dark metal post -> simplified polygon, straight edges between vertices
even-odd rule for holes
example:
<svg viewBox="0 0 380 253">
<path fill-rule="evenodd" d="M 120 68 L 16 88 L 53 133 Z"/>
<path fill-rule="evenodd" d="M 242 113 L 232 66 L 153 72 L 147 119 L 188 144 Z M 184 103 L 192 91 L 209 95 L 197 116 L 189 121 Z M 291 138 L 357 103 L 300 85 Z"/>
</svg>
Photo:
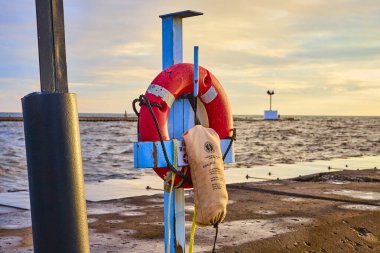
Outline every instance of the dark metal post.
<svg viewBox="0 0 380 253">
<path fill-rule="evenodd" d="M 22 99 L 30 197 L 31 206 L 34 252 L 45 253 L 89 253 L 88 231 L 84 190 L 84 186 L 78 116 L 76 101 L 76 95 L 68 92 L 65 47 L 63 4 L 62 0 L 36 0 L 37 23 L 40 69 L 41 92 L 31 93 Z"/>
<path fill-rule="evenodd" d="M 41 91 L 52 92 L 68 92 L 66 58 L 65 45 L 64 20 L 63 7 L 63 0 L 36 0 L 37 27 L 38 33 L 39 60 L 40 64 L 40 71 Z"/>
</svg>

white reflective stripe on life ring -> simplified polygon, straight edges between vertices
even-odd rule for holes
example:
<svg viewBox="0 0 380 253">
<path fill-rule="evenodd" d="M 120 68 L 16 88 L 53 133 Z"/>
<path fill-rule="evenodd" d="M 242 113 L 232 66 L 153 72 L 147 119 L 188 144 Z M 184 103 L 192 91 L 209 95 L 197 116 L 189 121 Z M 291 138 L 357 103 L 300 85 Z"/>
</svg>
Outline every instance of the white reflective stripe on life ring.
<svg viewBox="0 0 380 253">
<path fill-rule="evenodd" d="M 150 84 L 150 85 L 147 90 L 148 91 L 146 92 L 159 97 L 168 105 L 169 109 L 175 101 L 175 97 L 174 96 L 171 92 L 164 88 L 158 85 L 154 84 Z"/>
<path fill-rule="evenodd" d="M 204 94 L 200 97 L 203 102 L 207 104 L 214 100 L 217 97 L 218 93 L 214 87 L 215 86 L 211 86 L 205 94 Z"/>
</svg>

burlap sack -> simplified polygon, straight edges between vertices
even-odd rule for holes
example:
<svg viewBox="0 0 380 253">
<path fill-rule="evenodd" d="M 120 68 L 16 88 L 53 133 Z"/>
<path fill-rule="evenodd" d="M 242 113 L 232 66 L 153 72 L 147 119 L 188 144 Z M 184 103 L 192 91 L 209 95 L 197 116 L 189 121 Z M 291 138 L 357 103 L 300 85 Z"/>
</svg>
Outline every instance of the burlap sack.
<svg viewBox="0 0 380 253">
<path fill-rule="evenodd" d="M 196 223 L 201 226 L 212 225 L 222 222 L 226 215 L 226 210 L 228 199 L 228 195 L 224 175 L 224 165 L 220 145 L 220 140 L 218 134 L 212 129 L 197 125 L 183 134 L 184 142 L 185 140 L 186 150 L 191 171 L 191 176 L 194 189 L 194 196 L 195 208 L 197 209 L 196 218 Z"/>
</svg>

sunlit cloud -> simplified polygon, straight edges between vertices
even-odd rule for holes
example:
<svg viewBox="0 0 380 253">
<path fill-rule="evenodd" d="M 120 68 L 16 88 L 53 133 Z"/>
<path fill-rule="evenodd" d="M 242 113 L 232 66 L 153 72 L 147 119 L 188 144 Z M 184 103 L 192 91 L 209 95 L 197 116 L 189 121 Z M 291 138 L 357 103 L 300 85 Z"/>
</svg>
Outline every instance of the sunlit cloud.
<svg viewBox="0 0 380 253">
<path fill-rule="evenodd" d="M 152 44 L 145 43 L 131 42 L 133 43 L 129 43 L 115 46 L 115 47 L 109 50 L 111 55 L 115 55 L 120 56 L 118 55 L 138 56 L 146 56 L 151 54 L 152 49 L 154 49 L 154 45 Z"/>
<path fill-rule="evenodd" d="M 369 84 L 371 83 L 377 86 L 380 86 L 380 67 L 376 69 L 352 69 L 342 70 L 335 73 L 335 75 L 339 78 L 343 78 L 355 80 L 360 80 Z"/>
<path fill-rule="evenodd" d="M 101 86 L 105 86 L 105 84 L 95 83 L 85 83 L 81 82 L 83 83 L 77 82 L 70 82 L 69 85 L 71 87 L 88 87 Z"/>
</svg>

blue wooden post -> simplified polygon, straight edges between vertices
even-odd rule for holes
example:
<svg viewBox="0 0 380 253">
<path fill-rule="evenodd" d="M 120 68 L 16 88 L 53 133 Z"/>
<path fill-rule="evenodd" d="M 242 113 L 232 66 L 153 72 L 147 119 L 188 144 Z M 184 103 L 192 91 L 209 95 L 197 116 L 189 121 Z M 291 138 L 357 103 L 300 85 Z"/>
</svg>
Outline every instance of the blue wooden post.
<svg viewBox="0 0 380 253">
<path fill-rule="evenodd" d="M 183 59 L 182 20 L 184 18 L 201 15 L 204 13 L 190 11 L 183 11 L 159 16 L 162 20 L 162 58 L 163 70 L 177 63 L 182 63 Z M 167 192 L 164 193 L 164 210 L 165 232 L 165 252 L 167 252 L 168 242 L 168 219 L 170 219 L 170 230 L 171 234 L 170 239 L 170 252 L 185 252 L 185 204 L 184 189 L 176 189 L 172 194 L 170 217 L 168 217 L 169 193 Z M 195 122 L 185 119 L 193 119 L 194 115 L 188 100 L 176 100 L 171 109 L 169 115 L 168 124 L 169 134 L 170 138 L 182 139 L 182 135 L 185 131 L 193 126 Z"/>
</svg>

